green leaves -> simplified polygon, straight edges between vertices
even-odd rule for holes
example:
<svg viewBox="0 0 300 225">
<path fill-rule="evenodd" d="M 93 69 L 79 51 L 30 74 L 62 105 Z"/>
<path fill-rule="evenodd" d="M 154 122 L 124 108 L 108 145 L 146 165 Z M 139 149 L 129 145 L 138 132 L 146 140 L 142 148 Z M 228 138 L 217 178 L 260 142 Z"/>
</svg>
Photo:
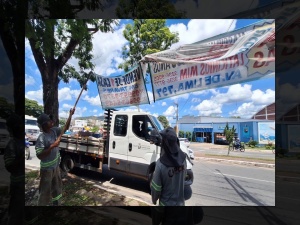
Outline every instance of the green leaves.
<svg viewBox="0 0 300 225">
<path fill-rule="evenodd" d="M 89 73 L 93 71 L 95 67 L 92 61 L 93 57 L 92 50 L 93 49 L 92 38 L 93 34 L 99 31 L 104 32 L 108 32 L 113 31 L 113 27 L 118 24 L 118 20 L 106 19 L 101 20 L 97 19 L 80 20 L 70 19 L 61 19 L 63 20 L 49 19 L 45 20 L 39 19 L 30 19 L 26 21 L 26 29 L 25 34 L 28 39 L 37 65 L 42 76 L 43 86 L 48 85 L 48 86 L 52 85 L 47 93 L 47 96 L 52 96 L 53 99 L 45 98 L 45 95 L 43 99 L 48 99 L 48 101 L 44 102 L 44 109 L 46 113 L 51 113 L 54 115 L 54 119 L 58 121 L 58 85 L 60 80 L 68 84 L 70 78 L 74 78 L 79 82 L 81 87 L 86 83 Z M 67 63 L 71 57 L 73 57 L 78 60 L 78 65 L 79 69 L 76 69 L 75 66 Z M 92 8 L 97 7 L 94 3 L 90 2 Z M 91 76 L 90 80 L 94 82 L 96 77 Z"/>
<path fill-rule="evenodd" d="M 126 61 L 118 66 L 126 71 L 127 71 L 139 61 L 144 56 L 151 53 L 155 53 L 164 50 L 168 49 L 171 45 L 179 41 L 178 33 L 172 33 L 166 25 L 166 19 L 136 19 L 133 24 L 127 24 L 123 33 L 124 37 L 129 43 L 123 46 L 122 53 L 122 57 Z"/>
<path fill-rule="evenodd" d="M 170 127 L 169 126 L 169 122 L 165 116 L 161 115 L 160 116 L 159 115 L 157 119 L 162 123 L 162 124 L 164 128 Z"/>
<path fill-rule="evenodd" d="M 25 115 L 29 115 L 37 118 L 40 115 L 44 112 L 44 110 L 43 106 L 39 105 L 37 101 L 33 100 L 32 100 L 25 98 Z"/>
</svg>

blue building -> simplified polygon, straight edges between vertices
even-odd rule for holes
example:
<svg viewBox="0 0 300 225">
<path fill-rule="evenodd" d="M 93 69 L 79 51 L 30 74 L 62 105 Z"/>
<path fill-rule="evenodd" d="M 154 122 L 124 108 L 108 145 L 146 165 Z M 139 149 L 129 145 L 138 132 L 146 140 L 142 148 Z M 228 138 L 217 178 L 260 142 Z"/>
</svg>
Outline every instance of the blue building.
<svg viewBox="0 0 300 225">
<path fill-rule="evenodd" d="M 213 117 L 201 116 L 189 116 L 191 115 L 184 116 L 178 120 L 178 124 L 179 130 L 185 132 L 189 131 L 194 135 L 197 142 L 220 143 L 225 142 L 225 138 L 223 134 L 224 129 L 227 123 L 230 129 L 233 125 L 236 130 L 235 136 L 239 138 L 243 142 L 248 142 L 252 140 L 258 141 L 259 144 L 266 144 L 269 142 L 275 143 L 275 105 L 274 103 L 267 106 L 261 110 L 250 119 L 234 118 Z"/>
</svg>

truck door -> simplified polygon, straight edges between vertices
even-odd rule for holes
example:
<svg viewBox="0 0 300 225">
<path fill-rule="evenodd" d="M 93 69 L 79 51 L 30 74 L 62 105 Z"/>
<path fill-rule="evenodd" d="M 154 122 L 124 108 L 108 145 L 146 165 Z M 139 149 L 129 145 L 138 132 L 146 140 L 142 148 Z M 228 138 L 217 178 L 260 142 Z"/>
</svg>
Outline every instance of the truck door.
<svg viewBox="0 0 300 225">
<path fill-rule="evenodd" d="M 128 130 L 129 134 L 128 141 L 129 139 L 128 160 L 128 172 L 135 175 L 145 177 L 147 174 L 148 168 L 151 162 L 156 161 L 157 147 L 156 145 L 150 143 L 149 139 L 150 135 L 150 131 L 155 127 L 152 122 L 147 115 L 132 115 L 131 129 Z"/>
<path fill-rule="evenodd" d="M 114 123 L 110 131 L 109 146 L 109 158 L 108 165 L 110 169 L 121 171 L 123 172 L 128 171 L 127 164 L 128 141 L 128 115 L 124 114 L 119 114 L 114 116 L 113 123 Z"/>
</svg>

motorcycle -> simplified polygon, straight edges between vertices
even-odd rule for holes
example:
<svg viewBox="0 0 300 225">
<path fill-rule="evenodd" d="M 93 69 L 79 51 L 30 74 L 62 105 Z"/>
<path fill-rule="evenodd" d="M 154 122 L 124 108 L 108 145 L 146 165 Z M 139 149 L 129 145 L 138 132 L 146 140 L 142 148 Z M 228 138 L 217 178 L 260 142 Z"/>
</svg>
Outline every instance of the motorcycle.
<svg viewBox="0 0 300 225">
<path fill-rule="evenodd" d="M 242 152 L 246 151 L 245 150 L 245 146 L 244 143 L 236 144 L 234 141 L 233 143 L 229 145 L 229 150 L 231 151 L 238 150 Z"/>
<path fill-rule="evenodd" d="M 29 160 L 30 156 L 30 143 L 28 138 L 26 136 L 25 138 L 25 159 L 28 160 Z"/>
</svg>

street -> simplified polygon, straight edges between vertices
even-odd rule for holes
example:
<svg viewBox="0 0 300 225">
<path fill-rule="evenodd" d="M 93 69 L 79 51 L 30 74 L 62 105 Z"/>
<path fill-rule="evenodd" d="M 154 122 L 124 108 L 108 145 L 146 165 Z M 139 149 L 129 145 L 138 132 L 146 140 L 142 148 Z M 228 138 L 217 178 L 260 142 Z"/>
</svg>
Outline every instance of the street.
<svg viewBox="0 0 300 225">
<path fill-rule="evenodd" d="M 198 159 L 194 161 L 193 173 L 194 171 L 194 182 L 191 187 L 192 197 L 186 201 L 186 206 L 271 206 L 275 205 L 275 169 L 254 167 L 202 161 Z M 101 186 L 133 198 L 147 202 L 151 204 L 151 197 L 149 193 L 148 185 L 147 181 L 135 178 L 113 171 L 109 171 L 105 165 L 102 174 L 90 171 L 79 169 L 74 170 L 72 173 L 80 177 L 93 181 L 95 185 Z M 40 162 L 35 155 L 34 145 L 30 149 L 31 155 L 31 159 L 25 162 L 26 166 L 30 165 L 38 168 Z M 190 195 L 189 190 L 187 190 L 187 196 Z"/>
<path fill-rule="evenodd" d="M 200 153 L 208 155 L 210 154 L 213 155 L 227 155 L 228 151 L 228 145 L 217 145 L 209 143 L 200 143 L 192 142 L 190 143 L 190 147 L 194 152 L 195 154 Z M 244 157 L 251 158 L 255 159 L 255 158 L 271 160 L 275 160 L 275 154 L 273 154 L 271 150 L 266 150 L 248 149 L 246 148 L 245 152 L 241 152 L 236 150 L 234 151 L 230 151 L 230 156 Z"/>
</svg>

